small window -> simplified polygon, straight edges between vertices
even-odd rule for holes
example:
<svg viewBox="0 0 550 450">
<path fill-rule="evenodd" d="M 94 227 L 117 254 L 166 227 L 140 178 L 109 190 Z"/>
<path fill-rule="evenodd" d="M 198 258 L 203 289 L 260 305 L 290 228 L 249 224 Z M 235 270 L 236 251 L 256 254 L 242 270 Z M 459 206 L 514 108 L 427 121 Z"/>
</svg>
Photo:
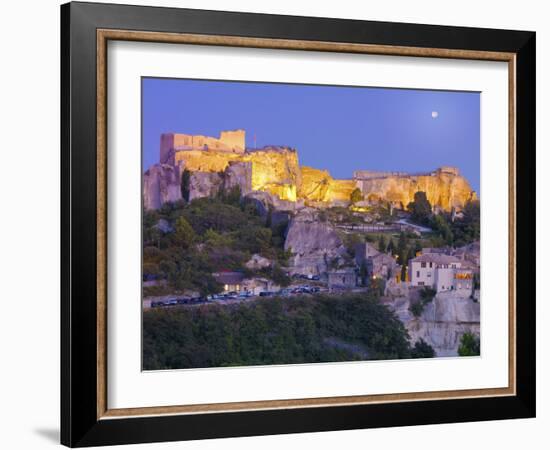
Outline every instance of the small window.
<svg viewBox="0 0 550 450">
<path fill-rule="evenodd" d="M 418 282 L 418 286 L 424 286 L 424 282 Z"/>
<path fill-rule="evenodd" d="M 426 267 L 426 263 L 425 262 L 421 262 L 421 268 L 425 268 Z"/>
<path fill-rule="evenodd" d="M 433 267 L 433 263 L 431 261 L 429 264 L 430 269 L 431 268 Z"/>
<path fill-rule="evenodd" d="M 420 277 L 420 271 L 417 271 L 416 274 L 417 277 Z"/>
</svg>

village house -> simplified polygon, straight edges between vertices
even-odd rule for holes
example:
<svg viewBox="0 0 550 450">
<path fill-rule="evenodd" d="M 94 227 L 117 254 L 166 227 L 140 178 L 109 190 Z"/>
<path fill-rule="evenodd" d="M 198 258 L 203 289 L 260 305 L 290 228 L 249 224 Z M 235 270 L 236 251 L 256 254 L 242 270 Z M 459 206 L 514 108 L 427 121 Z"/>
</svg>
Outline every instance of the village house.
<svg viewBox="0 0 550 450">
<path fill-rule="evenodd" d="M 218 283 L 222 284 L 225 292 L 240 292 L 243 284 L 244 277 L 243 273 L 239 272 L 231 271 L 220 271 L 212 274 L 215 279 Z"/>
<path fill-rule="evenodd" d="M 433 288 L 437 292 L 452 291 L 456 291 L 466 296 L 471 295 L 473 284 L 473 271 L 469 268 L 463 268 L 460 259 L 454 256 L 436 253 L 426 253 L 410 260 L 408 270 L 411 286 L 425 286 Z"/>
<path fill-rule="evenodd" d="M 477 267 L 478 271 L 480 264 L 480 243 L 481 242 L 477 241 L 472 243 L 456 249 L 451 253 L 455 256 L 464 262 L 469 262 Z"/>
<path fill-rule="evenodd" d="M 338 270 L 328 271 L 328 285 L 329 289 L 348 289 L 353 288 L 357 286 L 357 275 L 355 269 L 351 268 L 343 268 Z"/>
<path fill-rule="evenodd" d="M 390 277 L 397 265 L 396 261 L 391 255 L 380 252 L 370 243 L 360 243 L 355 246 L 355 261 L 360 268 L 364 264 L 366 268 L 368 278 L 382 278 L 386 279 Z"/>
<path fill-rule="evenodd" d="M 259 295 L 263 292 L 269 292 L 278 291 L 281 287 L 272 281 L 266 278 L 259 278 L 254 277 L 243 280 L 242 288 L 242 292 L 244 292 L 253 295 Z"/>
</svg>

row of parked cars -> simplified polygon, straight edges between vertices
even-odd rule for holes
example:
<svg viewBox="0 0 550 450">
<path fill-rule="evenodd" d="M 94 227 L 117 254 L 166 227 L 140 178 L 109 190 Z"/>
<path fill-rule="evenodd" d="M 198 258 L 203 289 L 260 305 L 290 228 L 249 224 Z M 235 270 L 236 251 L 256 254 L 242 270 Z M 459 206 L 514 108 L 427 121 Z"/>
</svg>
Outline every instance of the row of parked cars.
<svg viewBox="0 0 550 450">
<path fill-rule="evenodd" d="M 303 285 L 305 286 L 301 286 L 281 289 L 280 291 L 276 292 L 272 292 L 264 291 L 259 294 L 260 297 L 281 296 L 285 297 L 293 295 L 306 294 L 312 294 L 321 292 L 323 289 L 319 287 L 315 286 Z"/>
<path fill-rule="evenodd" d="M 292 277 L 292 278 L 297 279 L 302 279 L 309 280 L 318 281 L 320 280 L 320 276 L 318 275 L 310 275 L 298 274 L 294 274 Z"/>
<path fill-rule="evenodd" d="M 199 304 L 204 303 L 208 300 L 204 297 L 176 297 L 172 298 L 154 301 L 151 302 L 151 308 L 161 307 L 174 306 L 178 305 L 182 305 Z"/>
<path fill-rule="evenodd" d="M 208 300 L 216 300 L 237 299 L 243 299 L 248 298 L 253 296 L 253 294 L 249 292 L 241 292 L 232 291 L 222 294 L 215 294 L 207 297 Z"/>
<path fill-rule="evenodd" d="M 240 292 L 232 291 L 227 293 L 210 295 L 206 297 L 189 297 L 185 296 L 181 297 L 175 297 L 161 300 L 151 301 L 151 308 L 174 306 L 179 305 L 192 305 L 205 303 L 209 301 L 236 299 L 246 299 L 254 296 L 254 294 L 250 292 Z M 278 291 L 263 291 L 259 293 L 259 297 L 266 297 L 281 296 L 285 297 L 293 295 L 318 293 L 327 290 L 316 286 L 303 285 L 295 287 L 285 288 Z"/>
</svg>

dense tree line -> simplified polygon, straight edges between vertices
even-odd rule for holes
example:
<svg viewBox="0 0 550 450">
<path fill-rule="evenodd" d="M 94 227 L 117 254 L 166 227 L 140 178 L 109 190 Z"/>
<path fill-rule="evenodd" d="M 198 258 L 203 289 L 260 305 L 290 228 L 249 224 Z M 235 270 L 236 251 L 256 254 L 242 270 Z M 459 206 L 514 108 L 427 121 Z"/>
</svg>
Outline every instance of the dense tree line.
<svg viewBox="0 0 550 450">
<path fill-rule="evenodd" d="M 143 316 L 143 341 L 144 369 L 149 370 L 179 368 L 324 362 L 369 359 L 389 359 L 434 357 L 433 349 L 423 341 L 411 347 L 406 329 L 396 316 L 379 301 L 375 294 L 347 294 L 336 297 L 321 294 L 314 297 L 273 298 L 232 305 L 207 305 L 196 307 L 179 307 L 146 311 Z"/>
<path fill-rule="evenodd" d="M 444 212 L 432 213 L 432 206 L 427 199 L 425 192 L 416 192 L 414 196 L 414 200 L 406 207 L 411 214 L 411 220 L 421 225 L 427 226 L 431 228 L 435 231 L 436 235 L 433 246 L 438 247 L 446 245 L 457 247 L 463 246 L 474 241 L 479 240 L 480 236 L 480 204 L 478 200 L 473 200 L 466 202 L 460 216 L 453 217 L 452 213 Z"/>
</svg>

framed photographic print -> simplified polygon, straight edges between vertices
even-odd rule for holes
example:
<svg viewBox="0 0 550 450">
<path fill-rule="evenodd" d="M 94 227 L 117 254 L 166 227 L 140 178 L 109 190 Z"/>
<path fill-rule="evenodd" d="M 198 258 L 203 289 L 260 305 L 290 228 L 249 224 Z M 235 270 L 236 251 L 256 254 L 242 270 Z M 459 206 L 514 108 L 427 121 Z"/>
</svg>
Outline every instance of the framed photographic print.
<svg viewBox="0 0 550 450">
<path fill-rule="evenodd" d="M 535 33 L 529 32 L 69 2 L 61 7 L 62 99 L 62 328 L 62 444 L 85 446 L 531 417 L 535 416 Z"/>
</svg>

